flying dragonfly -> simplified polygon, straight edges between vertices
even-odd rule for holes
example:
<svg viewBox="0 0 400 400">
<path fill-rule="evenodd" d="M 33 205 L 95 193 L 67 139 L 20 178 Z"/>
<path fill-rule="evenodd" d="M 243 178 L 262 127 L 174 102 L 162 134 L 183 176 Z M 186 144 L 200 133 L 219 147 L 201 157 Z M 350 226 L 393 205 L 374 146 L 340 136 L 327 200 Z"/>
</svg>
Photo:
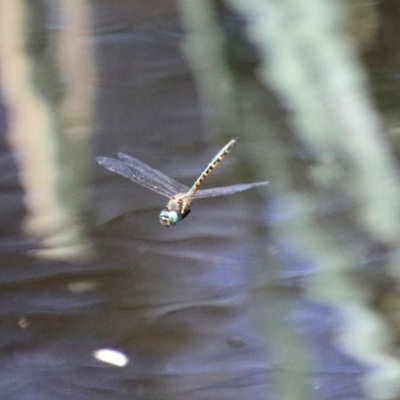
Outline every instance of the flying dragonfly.
<svg viewBox="0 0 400 400">
<path fill-rule="evenodd" d="M 133 181 L 159 194 L 169 198 L 167 205 L 160 213 L 159 220 L 162 225 L 168 227 L 174 225 L 189 214 L 193 199 L 212 197 L 232 194 L 250 189 L 254 187 L 267 184 L 268 182 L 260 182 L 221 187 L 201 190 L 197 190 L 210 173 L 222 160 L 231 150 L 237 142 L 239 138 L 233 138 L 216 154 L 199 177 L 190 188 L 185 185 L 174 180 L 163 173 L 154 169 L 146 164 L 135 158 L 120 152 L 118 155 L 119 159 L 104 157 L 97 157 L 96 160 L 100 165 L 109 170 Z"/>
</svg>

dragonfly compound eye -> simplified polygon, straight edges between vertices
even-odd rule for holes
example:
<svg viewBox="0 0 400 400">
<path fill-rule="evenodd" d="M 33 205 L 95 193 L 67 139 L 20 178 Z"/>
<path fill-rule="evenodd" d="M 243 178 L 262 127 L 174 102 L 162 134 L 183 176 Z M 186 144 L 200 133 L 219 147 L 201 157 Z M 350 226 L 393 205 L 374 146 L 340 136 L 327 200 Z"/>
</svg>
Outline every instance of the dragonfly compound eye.
<svg viewBox="0 0 400 400">
<path fill-rule="evenodd" d="M 178 215 L 176 211 L 174 211 L 164 210 L 166 209 L 162 210 L 159 217 L 160 223 L 164 226 L 168 227 L 177 223 L 179 219 Z"/>
</svg>

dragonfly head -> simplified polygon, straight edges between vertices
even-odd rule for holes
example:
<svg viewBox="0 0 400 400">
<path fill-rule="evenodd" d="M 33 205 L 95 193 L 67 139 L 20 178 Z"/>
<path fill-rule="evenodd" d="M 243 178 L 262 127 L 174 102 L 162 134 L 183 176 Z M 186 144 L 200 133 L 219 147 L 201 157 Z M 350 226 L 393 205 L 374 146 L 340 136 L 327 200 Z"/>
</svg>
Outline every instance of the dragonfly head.
<svg viewBox="0 0 400 400">
<path fill-rule="evenodd" d="M 161 211 L 159 218 L 160 223 L 164 226 L 168 227 L 174 225 L 179 221 L 179 217 L 177 212 L 175 210 L 171 210 L 165 209 Z"/>
</svg>

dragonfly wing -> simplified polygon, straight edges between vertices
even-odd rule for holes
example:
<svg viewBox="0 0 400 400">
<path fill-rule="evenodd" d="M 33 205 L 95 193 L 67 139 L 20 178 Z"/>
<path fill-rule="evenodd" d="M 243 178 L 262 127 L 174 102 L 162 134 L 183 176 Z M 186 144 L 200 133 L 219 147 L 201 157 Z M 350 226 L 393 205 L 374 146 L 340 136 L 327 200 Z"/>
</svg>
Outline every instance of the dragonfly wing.
<svg viewBox="0 0 400 400">
<path fill-rule="evenodd" d="M 230 186 L 200 190 L 194 193 L 192 197 L 193 199 L 202 198 L 213 197 L 217 196 L 228 195 L 243 191 L 248 190 L 254 187 L 268 184 L 270 182 L 260 182 L 245 184 L 241 184 Z"/>
<path fill-rule="evenodd" d="M 151 167 L 139 160 L 133 157 L 119 151 L 118 156 L 119 158 L 136 169 L 140 170 L 145 172 L 146 176 L 151 177 L 155 179 L 159 179 L 159 181 L 164 183 L 165 186 L 169 186 L 174 192 L 175 194 L 179 193 L 183 193 L 188 192 L 189 188 L 183 184 L 174 180 L 163 173 Z"/>
<path fill-rule="evenodd" d="M 171 198 L 180 192 L 168 183 L 162 181 L 158 175 L 150 172 L 155 171 L 144 163 L 145 169 L 142 165 L 142 168 L 135 167 L 121 160 L 105 157 L 97 157 L 96 161 L 105 168 L 113 172 L 131 180 L 157 193 L 166 197 Z"/>
</svg>

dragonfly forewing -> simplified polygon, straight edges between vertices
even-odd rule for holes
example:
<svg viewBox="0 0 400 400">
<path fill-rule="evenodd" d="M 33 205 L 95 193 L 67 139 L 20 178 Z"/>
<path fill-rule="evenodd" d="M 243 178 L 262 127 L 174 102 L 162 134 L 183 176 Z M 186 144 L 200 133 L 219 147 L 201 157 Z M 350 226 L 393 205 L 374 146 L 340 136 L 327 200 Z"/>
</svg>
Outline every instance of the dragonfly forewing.
<svg viewBox="0 0 400 400">
<path fill-rule="evenodd" d="M 169 178 L 168 182 L 162 180 L 157 171 L 145 164 L 141 163 L 135 166 L 122 160 L 105 157 L 97 157 L 96 160 L 100 165 L 113 172 L 131 180 L 155 192 L 168 198 L 171 198 L 180 192 L 181 186 L 182 184 L 172 185 Z"/>
<path fill-rule="evenodd" d="M 270 182 L 264 181 L 266 182 L 260 182 L 245 184 L 241 184 L 230 186 L 214 188 L 209 189 L 199 190 L 192 195 L 192 199 L 202 198 L 213 197 L 233 194 L 239 192 L 248 190 L 254 187 L 268 184 Z"/>
<path fill-rule="evenodd" d="M 161 172 L 151 167 L 139 160 L 122 152 L 118 152 L 118 157 L 122 160 L 136 169 L 141 171 L 147 177 L 155 180 L 159 179 L 159 182 L 164 184 L 167 188 L 168 186 L 174 194 L 186 192 L 190 189 L 187 186 L 173 179 Z"/>
</svg>

